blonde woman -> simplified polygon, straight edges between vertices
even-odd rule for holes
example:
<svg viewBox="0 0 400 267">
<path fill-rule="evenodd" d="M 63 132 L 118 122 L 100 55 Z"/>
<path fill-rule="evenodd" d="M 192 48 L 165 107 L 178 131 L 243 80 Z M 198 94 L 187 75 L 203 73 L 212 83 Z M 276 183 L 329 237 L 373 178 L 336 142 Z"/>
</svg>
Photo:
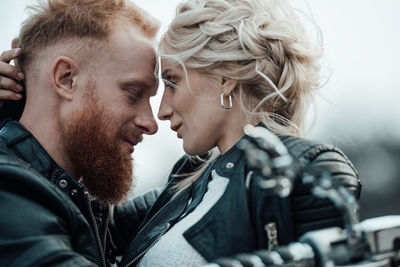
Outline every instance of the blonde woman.
<svg viewBox="0 0 400 267">
<path fill-rule="evenodd" d="M 245 182 L 249 167 L 237 144 L 244 137 L 243 126 L 248 123 L 255 125 L 261 124 L 278 135 L 293 155 L 316 167 L 326 168 L 358 197 L 360 185 L 356 170 L 341 151 L 331 146 L 313 143 L 300 138 L 304 123 L 305 114 L 315 92 L 320 85 L 320 64 L 321 48 L 311 45 L 295 11 L 285 0 L 189 0 L 181 3 L 177 8 L 176 15 L 160 42 L 159 51 L 161 59 L 162 77 L 165 83 L 165 89 L 158 115 L 161 120 L 169 120 L 172 128 L 182 140 L 186 154 L 175 166 L 170 176 L 170 182 L 148 214 L 124 258 L 124 262 L 146 266 L 195 266 L 217 258 L 266 247 L 271 241 L 267 234 L 277 230 L 277 243 L 282 245 L 294 241 L 307 231 L 343 224 L 340 213 L 330 201 L 314 198 L 305 185 L 297 184 L 290 198 L 264 198 L 250 189 L 246 189 Z M 203 161 L 195 157 L 209 152 L 209 158 Z M 263 218 L 254 216 L 259 208 L 264 210 Z M 265 225 L 271 228 L 266 231 L 259 231 Z"/>
<path fill-rule="evenodd" d="M 237 143 L 245 137 L 243 126 L 249 123 L 266 127 L 280 137 L 290 153 L 310 166 L 327 169 L 358 198 L 360 193 L 360 183 L 357 172 L 343 153 L 335 147 L 311 142 L 301 138 L 305 115 L 314 94 L 320 86 L 320 67 L 321 47 L 311 45 L 297 12 L 285 0 L 189 0 L 181 3 L 177 8 L 176 15 L 158 46 L 165 89 L 158 115 L 161 120 L 170 120 L 172 130 L 182 139 L 186 154 L 174 167 L 167 186 L 148 213 L 134 237 L 120 237 L 129 243 L 122 261 L 122 265 L 155 266 L 197 266 L 221 257 L 268 247 L 272 243 L 283 245 L 296 240 L 307 231 L 334 226 L 343 226 L 343 220 L 339 211 L 330 201 L 314 197 L 306 185 L 296 183 L 292 194 L 288 198 L 266 197 L 245 186 L 245 180 L 250 174 L 248 165 Z M 268 235 L 277 231 L 277 236 Z"/>
</svg>

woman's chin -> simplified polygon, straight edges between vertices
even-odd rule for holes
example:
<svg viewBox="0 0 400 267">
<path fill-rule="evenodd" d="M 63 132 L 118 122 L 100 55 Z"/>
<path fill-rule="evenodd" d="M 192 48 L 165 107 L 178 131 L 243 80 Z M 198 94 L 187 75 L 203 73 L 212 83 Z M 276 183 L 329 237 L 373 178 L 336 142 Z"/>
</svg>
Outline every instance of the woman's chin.
<svg viewBox="0 0 400 267">
<path fill-rule="evenodd" d="M 201 148 L 189 145 L 187 143 L 183 142 L 183 149 L 186 154 L 190 156 L 195 156 L 202 155 L 208 152 L 211 148 L 210 149 L 204 148 L 206 147 L 201 147 Z"/>
<path fill-rule="evenodd" d="M 197 154 L 193 151 L 191 149 L 185 148 L 185 147 L 184 145 L 183 149 L 186 154 L 190 156 L 194 156 L 199 155 Z"/>
</svg>

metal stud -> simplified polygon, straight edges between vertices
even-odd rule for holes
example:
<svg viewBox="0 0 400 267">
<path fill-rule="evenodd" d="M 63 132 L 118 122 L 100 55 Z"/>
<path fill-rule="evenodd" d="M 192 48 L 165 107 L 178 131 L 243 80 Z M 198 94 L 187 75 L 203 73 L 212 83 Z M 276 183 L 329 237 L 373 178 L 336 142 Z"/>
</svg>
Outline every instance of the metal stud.
<svg viewBox="0 0 400 267">
<path fill-rule="evenodd" d="M 75 189 L 71 190 L 71 194 L 70 192 L 71 196 L 73 196 L 73 197 L 77 195 L 77 191 L 78 190 Z"/>
<path fill-rule="evenodd" d="M 68 184 L 66 180 L 62 179 L 63 180 L 60 180 L 58 184 L 60 188 L 66 188 Z"/>
<path fill-rule="evenodd" d="M 227 167 L 229 169 L 234 167 L 234 163 L 230 162 L 229 161 L 226 165 L 226 169 Z"/>
</svg>

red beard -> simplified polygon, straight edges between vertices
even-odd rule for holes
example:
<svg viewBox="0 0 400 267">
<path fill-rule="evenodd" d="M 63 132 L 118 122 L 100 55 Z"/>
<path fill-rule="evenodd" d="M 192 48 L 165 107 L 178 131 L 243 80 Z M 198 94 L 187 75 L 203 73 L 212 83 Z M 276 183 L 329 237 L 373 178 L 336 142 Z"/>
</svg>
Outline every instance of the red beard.
<svg viewBox="0 0 400 267">
<path fill-rule="evenodd" d="M 124 137 L 130 136 L 140 140 L 141 138 L 141 133 L 137 128 L 123 127 L 119 126 L 109 114 L 106 109 L 98 104 L 93 95 L 93 88 L 88 88 L 89 93 L 85 96 L 86 100 L 85 107 L 72 115 L 70 119 L 63 125 L 62 134 L 64 141 L 66 152 L 70 159 L 75 173 L 89 193 L 96 198 L 104 206 L 115 204 L 119 204 L 125 201 L 132 187 L 133 173 L 133 165 L 131 155 L 123 152 L 121 148 L 121 143 Z"/>
</svg>

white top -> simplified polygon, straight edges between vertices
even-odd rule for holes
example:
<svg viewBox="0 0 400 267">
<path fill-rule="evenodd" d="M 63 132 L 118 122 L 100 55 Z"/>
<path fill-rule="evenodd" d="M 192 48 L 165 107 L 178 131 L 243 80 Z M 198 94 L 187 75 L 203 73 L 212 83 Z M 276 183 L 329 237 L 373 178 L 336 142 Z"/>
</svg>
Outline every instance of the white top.
<svg viewBox="0 0 400 267">
<path fill-rule="evenodd" d="M 160 266 L 164 267 L 169 266 L 197 266 L 206 264 L 207 262 L 187 241 L 182 234 L 200 220 L 215 204 L 222 196 L 227 186 L 229 179 L 225 177 L 219 176 L 213 169 L 212 174 L 212 179 L 208 184 L 208 189 L 199 205 L 188 215 L 173 226 L 171 228 L 142 258 L 138 265 L 139 267 L 150 266 Z"/>
</svg>

